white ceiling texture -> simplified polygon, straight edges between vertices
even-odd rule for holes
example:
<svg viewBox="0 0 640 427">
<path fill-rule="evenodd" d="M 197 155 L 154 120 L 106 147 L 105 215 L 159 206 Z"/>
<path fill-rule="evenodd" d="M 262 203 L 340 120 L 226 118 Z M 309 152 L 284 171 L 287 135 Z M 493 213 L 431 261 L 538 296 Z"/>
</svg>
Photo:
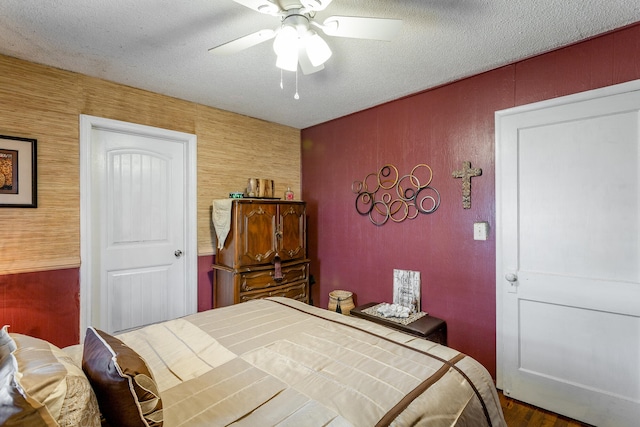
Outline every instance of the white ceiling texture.
<svg viewBox="0 0 640 427">
<path fill-rule="evenodd" d="M 315 20 L 320 22 L 332 15 L 394 18 L 403 20 L 402 28 L 391 42 L 328 36 L 320 32 L 333 52 L 324 69 L 310 75 L 298 74 L 299 100 L 294 99 L 296 79 L 294 72 L 283 71 L 284 90 L 280 88 L 281 71 L 276 66 L 272 39 L 231 55 L 220 56 L 209 53 L 208 49 L 262 29 L 276 29 L 280 24 L 280 18 L 260 13 L 230 0 L 1 0 L 0 5 L 0 53 L 34 62 L 80 73 L 194 102 L 301 129 L 557 48 L 640 20 L 640 0 L 334 0 L 325 10 L 316 12 Z"/>
</svg>

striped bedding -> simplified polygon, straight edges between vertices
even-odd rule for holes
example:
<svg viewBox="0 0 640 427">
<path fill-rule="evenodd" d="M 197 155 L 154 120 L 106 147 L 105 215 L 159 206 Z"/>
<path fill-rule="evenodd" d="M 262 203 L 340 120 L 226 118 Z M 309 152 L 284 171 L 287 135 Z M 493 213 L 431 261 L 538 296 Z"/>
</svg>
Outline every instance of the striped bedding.
<svg viewBox="0 0 640 427">
<path fill-rule="evenodd" d="M 145 359 L 157 381 L 163 402 L 165 427 L 217 426 L 387 426 L 506 426 L 492 379 L 478 362 L 452 349 L 361 319 L 341 315 L 285 298 L 268 298 L 225 307 L 146 327 L 117 336 Z"/>
</svg>

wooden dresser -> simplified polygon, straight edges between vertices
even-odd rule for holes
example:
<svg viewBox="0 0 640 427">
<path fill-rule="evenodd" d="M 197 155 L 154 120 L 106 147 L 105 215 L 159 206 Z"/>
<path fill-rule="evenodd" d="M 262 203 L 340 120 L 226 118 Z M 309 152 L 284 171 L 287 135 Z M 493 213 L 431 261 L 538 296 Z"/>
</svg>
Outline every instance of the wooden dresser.
<svg viewBox="0 0 640 427">
<path fill-rule="evenodd" d="M 231 227 L 223 248 L 218 249 L 213 267 L 215 275 L 214 284 L 214 306 L 219 307 L 271 296 L 283 296 L 309 303 L 309 262 L 306 245 L 306 202 L 253 199 L 239 199 L 232 202 L 231 217 Z"/>
</svg>

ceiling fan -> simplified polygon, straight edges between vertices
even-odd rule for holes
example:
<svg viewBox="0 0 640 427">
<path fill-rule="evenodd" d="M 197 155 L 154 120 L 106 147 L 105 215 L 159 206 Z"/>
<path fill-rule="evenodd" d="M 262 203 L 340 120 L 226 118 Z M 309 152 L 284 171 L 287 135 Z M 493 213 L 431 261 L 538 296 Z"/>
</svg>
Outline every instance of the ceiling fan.
<svg viewBox="0 0 640 427">
<path fill-rule="evenodd" d="M 304 74 L 310 74 L 324 69 L 324 63 L 331 57 L 332 52 L 325 40 L 315 30 L 320 29 L 324 34 L 331 36 L 390 41 L 401 28 L 402 20 L 364 17 L 332 16 L 319 23 L 314 20 L 316 12 L 324 10 L 333 0 L 233 0 L 233 1 L 261 13 L 272 15 L 281 18 L 281 23 L 275 29 L 264 29 L 209 49 L 211 53 L 218 55 L 232 54 L 269 40 L 274 39 L 273 47 L 277 57 L 276 66 L 284 70 L 297 71 L 299 65 Z"/>
</svg>

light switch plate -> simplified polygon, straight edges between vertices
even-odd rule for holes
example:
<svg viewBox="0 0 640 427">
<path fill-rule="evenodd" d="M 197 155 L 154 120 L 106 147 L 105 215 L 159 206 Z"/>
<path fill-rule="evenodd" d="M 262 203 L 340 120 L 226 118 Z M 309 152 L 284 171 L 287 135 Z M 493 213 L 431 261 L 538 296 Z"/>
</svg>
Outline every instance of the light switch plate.
<svg viewBox="0 0 640 427">
<path fill-rule="evenodd" d="M 475 222 L 474 225 L 474 240 L 487 240 L 488 236 L 488 232 L 489 226 L 488 222 Z"/>
</svg>

